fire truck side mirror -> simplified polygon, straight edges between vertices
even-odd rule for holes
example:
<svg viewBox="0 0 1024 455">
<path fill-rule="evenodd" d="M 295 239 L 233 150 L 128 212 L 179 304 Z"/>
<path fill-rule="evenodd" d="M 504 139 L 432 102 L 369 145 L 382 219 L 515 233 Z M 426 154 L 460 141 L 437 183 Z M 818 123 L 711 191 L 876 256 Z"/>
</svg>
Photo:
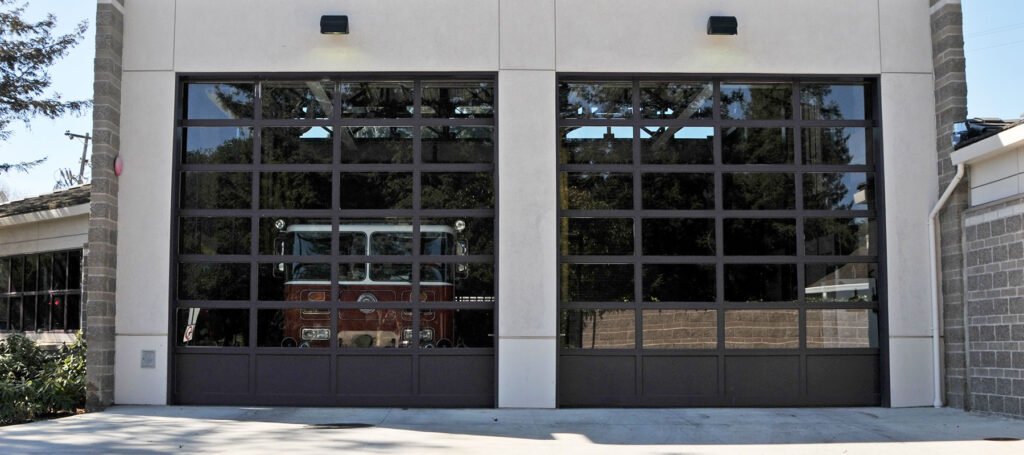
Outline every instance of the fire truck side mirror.
<svg viewBox="0 0 1024 455">
<path fill-rule="evenodd" d="M 456 279 L 463 279 L 468 278 L 468 265 L 464 263 L 457 263 L 456 266 Z M 466 240 L 460 240 L 456 242 L 456 254 L 459 256 L 466 256 L 468 253 L 468 246 Z"/>
<path fill-rule="evenodd" d="M 273 277 L 280 277 L 284 276 L 285 268 L 285 264 L 283 263 L 277 263 L 273 268 L 273 274 L 272 272 Z"/>
</svg>

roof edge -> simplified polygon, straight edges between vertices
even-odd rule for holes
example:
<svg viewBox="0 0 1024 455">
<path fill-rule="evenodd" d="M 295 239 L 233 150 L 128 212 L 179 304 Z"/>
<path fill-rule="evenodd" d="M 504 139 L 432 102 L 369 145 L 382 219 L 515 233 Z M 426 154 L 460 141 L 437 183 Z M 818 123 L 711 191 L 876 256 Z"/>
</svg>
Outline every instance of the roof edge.
<svg viewBox="0 0 1024 455">
<path fill-rule="evenodd" d="M 953 152 L 951 155 L 952 164 L 956 165 L 961 164 L 970 164 L 990 158 L 1016 145 L 1024 145 L 1024 123 L 1018 123 L 1012 127 L 976 142 L 967 145 Z"/>
</svg>

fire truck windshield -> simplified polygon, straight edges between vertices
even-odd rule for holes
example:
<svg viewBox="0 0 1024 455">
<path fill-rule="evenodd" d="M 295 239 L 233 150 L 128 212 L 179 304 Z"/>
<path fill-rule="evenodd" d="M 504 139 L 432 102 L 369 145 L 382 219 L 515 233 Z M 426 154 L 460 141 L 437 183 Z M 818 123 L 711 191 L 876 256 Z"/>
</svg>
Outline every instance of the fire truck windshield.
<svg viewBox="0 0 1024 455">
<path fill-rule="evenodd" d="M 387 231 L 367 232 L 339 232 L 339 250 L 342 255 L 408 256 L 413 252 L 412 232 Z M 392 282 L 406 282 L 411 280 L 411 264 L 363 263 L 339 264 L 339 281 L 365 281 L 369 267 L 369 281 Z M 282 252 L 297 256 L 330 255 L 330 231 L 292 231 L 285 241 Z M 424 230 L 421 234 L 421 256 L 442 256 L 456 254 L 457 246 L 455 235 L 451 232 Z M 330 281 L 330 264 L 292 263 L 288 268 L 287 281 Z M 436 263 L 422 263 L 420 271 L 420 280 L 424 282 L 451 282 L 454 264 Z"/>
</svg>

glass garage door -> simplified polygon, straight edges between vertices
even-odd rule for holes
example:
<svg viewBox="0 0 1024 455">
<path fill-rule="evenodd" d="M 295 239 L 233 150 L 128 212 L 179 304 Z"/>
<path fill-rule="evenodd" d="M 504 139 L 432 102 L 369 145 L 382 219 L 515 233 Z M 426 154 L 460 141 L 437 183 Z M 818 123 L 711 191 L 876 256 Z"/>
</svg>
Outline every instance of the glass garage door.
<svg viewBox="0 0 1024 455">
<path fill-rule="evenodd" d="M 321 75 L 302 79 L 182 79 L 177 123 L 175 248 L 171 310 L 173 358 L 172 401 L 181 404 L 252 404 L 388 406 L 494 406 L 494 389 L 495 85 L 493 77 L 397 77 L 371 80 Z"/>
<path fill-rule="evenodd" d="M 717 406 L 878 405 L 881 401 L 882 352 L 878 341 L 884 337 L 883 259 L 877 110 L 874 81 L 717 78 L 594 78 L 563 77 L 559 84 L 558 134 L 559 206 L 559 317 L 558 402 L 560 406 Z"/>
</svg>

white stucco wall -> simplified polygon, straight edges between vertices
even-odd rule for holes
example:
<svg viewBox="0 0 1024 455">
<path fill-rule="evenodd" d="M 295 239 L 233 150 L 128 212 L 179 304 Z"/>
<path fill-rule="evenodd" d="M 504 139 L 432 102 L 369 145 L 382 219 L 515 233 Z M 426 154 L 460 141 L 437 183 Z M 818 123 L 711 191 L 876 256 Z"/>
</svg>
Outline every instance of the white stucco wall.
<svg viewBox="0 0 1024 455">
<path fill-rule="evenodd" d="M 555 81 L 558 72 L 881 75 L 885 156 L 885 181 L 890 284 L 889 311 L 891 332 L 893 405 L 930 405 L 930 357 L 918 345 L 930 328 L 926 312 L 928 277 L 920 265 L 927 262 L 925 218 L 937 191 L 934 165 L 935 155 L 930 30 L 926 0 L 651 0 L 628 2 L 613 0 L 289 0 L 126 0 L 122 150 L 126 170 L 120 181 L 117 313 L 116 403 L 165 403 L 167 359 L 161 357 L 156 371 L 138 368 L 141 349 L 166 349 L 167 321 L 174 75 L 183 72 L 294 72 L 479 71 L 499 73 L 498 200 L 499 222 L 499 405 L 503 407 L 551 407 L 555 405 L 556 299 Z M 706 36 L 705 23 L 710 15 L 735 15 L 740 23 L 738 36 Z M 318 21 L 321 14 L 348 14 L 351 34 L 339 36 L 319 35 Z M 145 260 L 133 253 L 147 251 Z"/>
</svg>

